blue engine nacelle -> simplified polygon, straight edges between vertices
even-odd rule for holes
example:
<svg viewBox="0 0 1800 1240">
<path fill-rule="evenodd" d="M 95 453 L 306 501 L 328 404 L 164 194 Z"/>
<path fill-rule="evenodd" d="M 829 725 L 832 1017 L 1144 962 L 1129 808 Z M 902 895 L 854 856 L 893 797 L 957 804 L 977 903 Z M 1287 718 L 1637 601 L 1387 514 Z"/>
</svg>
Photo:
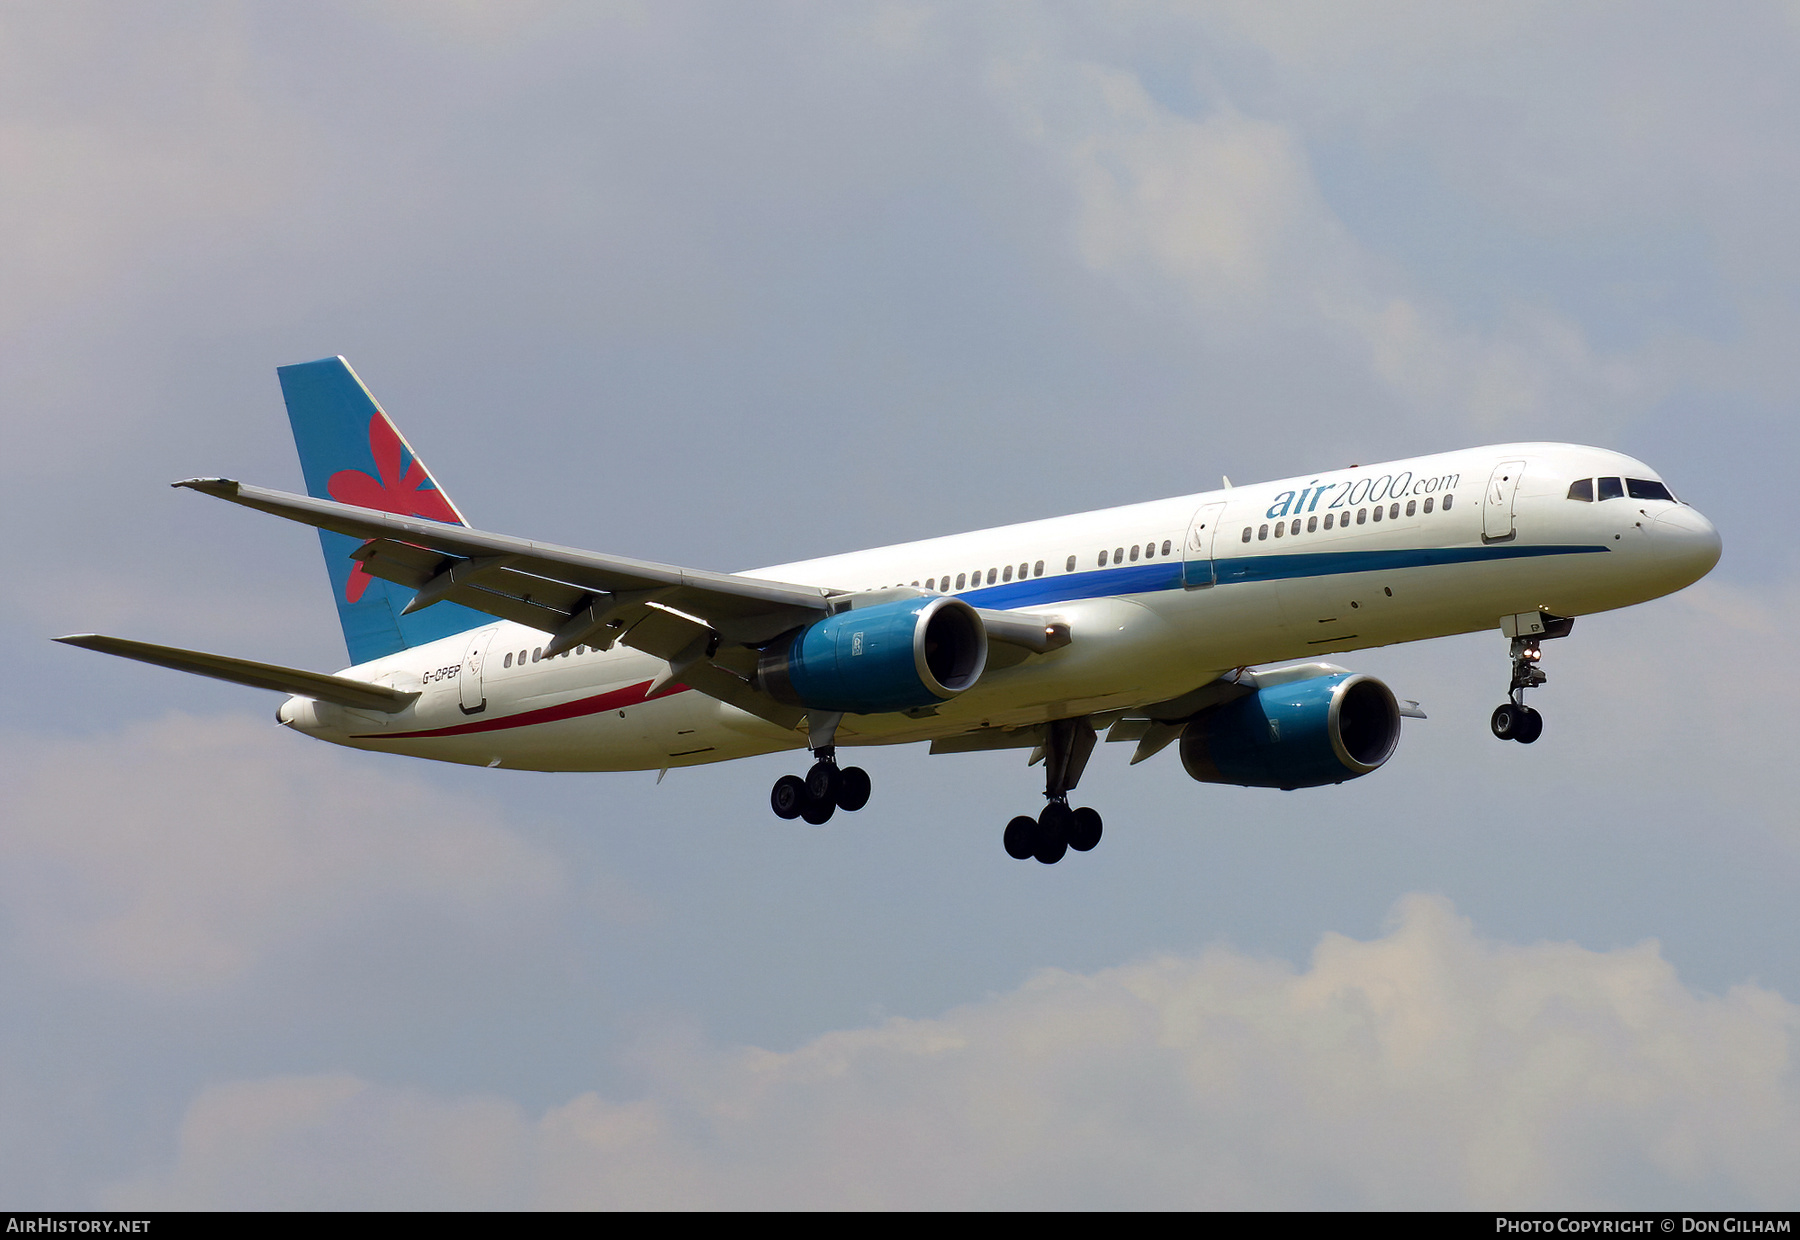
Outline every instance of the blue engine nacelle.
<svg viewBox="0 0 1800 1240">
<path fill-rule="evenodd" d="M 1197 781 L 1289 789 L 1339 783 L 1374 771 L 1392 756 L 1400 734 L 1400 714 L 1395 697 L 1384 683 L 1365 674 L 1339 673 L 1267 687 L 1198 715 L 1185 727 L 1180 744 L 1181 760 L 1189 775 Z"/>
<path fill-rule="evenodd" d="M 956 597 L 938 596 L 907 599 L 838 613 L 778 641 L 761 654 L 756 672 L 757 685 L 782 702 L 814 709 L 864 714 L 898 711 L 939 704 L 975 684 L 984 669 L 987 655 L 987 633 L 975 609 Z"/>
</svg>

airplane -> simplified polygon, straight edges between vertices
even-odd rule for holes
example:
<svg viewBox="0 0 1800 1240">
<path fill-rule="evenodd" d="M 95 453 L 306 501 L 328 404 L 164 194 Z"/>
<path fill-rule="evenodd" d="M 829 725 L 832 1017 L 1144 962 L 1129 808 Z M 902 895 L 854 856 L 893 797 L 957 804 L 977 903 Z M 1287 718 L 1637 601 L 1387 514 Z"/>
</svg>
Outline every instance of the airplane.
<svg viewBox="0 0 1800 1240">
<path fill-rule="evenodd" d="M 925 742 L 933 754 L 1022 748 L 1045 767 L 1044 808 L 1012 818 L 1001 834 L 1008 855 L 1051 864 L 1100 842 L 1099 812 L 1068 804 L 1099 738 L 1134 744 L 1133 765 L 1174 744 L 1195 781 L 1286 789 L 1331 785 L 1374 772 L 1395 753 L 1403 717 L 1424 717 L 1380 680 L 1323 660 L 1324 655 L 1496 628 L 1509 643 L 1511 679 L 1490 728 L 1498 739 L 1535 743 L 1544 723 L 1523 697 L 1545 683 L 1541 642 L 1570 635 L 1575 617 L 1656 599 L 1698 581 L 1721 556 L 1718 530 L 1641 461 L 1604 449 L 1546 442 L 1481 447 L 1196 494 L 734 573 L 692 569 L 504 536 L 472 527 L 347 362 L 339 356 L 277 369 L 306 484 L 304 497 L 210 476 L 173 485 L 318 528 L 351 665 L 334 675 L 92 634 L 56 641 L 289 695 L 276 712 L 281 725 L 336 745 L 486 767 L 553 771 L 657 771 L 805 747 L 814 759 L 805 775 L 782 775 L 769 798 L 777 816 L 818 824 L 868 803 L 872 780 L 861 767 L 838 765 L 838 748 Z"/>
</svg>

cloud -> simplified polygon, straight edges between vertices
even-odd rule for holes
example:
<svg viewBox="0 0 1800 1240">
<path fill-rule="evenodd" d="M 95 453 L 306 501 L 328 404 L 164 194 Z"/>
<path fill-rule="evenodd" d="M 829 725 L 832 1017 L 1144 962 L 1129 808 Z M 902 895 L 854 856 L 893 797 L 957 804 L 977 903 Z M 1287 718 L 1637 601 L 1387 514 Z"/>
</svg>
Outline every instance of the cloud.
<svg viewBox="0 0 1800 1240">
<path fill-rule="evenodd" d="M 1084 974 L 1046 970 L 1015 991 L 928 1019 L 829 1033 L 790 1053 L 677 1049 L 649 1058 L 649 1096 L 620 1104 L 587 1093 L 534 1119 L 496 1097 L 444 1099 L 340 1075 L 253 1080 L 208 1088 L 188 1108 L 174 1166 L 114 1187 L 105 1197 L 117 1209 L 278 1206 L 807 1207 L 1286 1207 L 1601 1208 L 1669 1202 L 1792 1207 L 1800 1137 L 1800 1087 L 1793 1056 L 1800 1006 L 1748 984 L 1716 997 L 1685 988 L 1653 942 L 1605 953 L 1553 942 L 1521 947 L 1483 940 L 1443 899 L 1412 895 L 1398 904 L 1389 934 L 1366 943 L 1327 933 L 1304 971 L 1223 948 Z"/>
<path fill-rule="evenodd" d="M 0 778 L 0 888 L 17 952 L 39 969 L 171 995 L 210 989 L 238 979 L 281 952 L 372 919 L 419 916 L 504 937 L 560 899 L 564 881 L 555 860 L 492 822 L 482 808 L 441 793 L 402 770 L 375 770 L 250 716 L 203 719 L 175 715 L 83 741 L 10 738 L 8 771 Z"/>
<path fill-rule="evenodd" d="M 1040 57 L 996 62 L 990 75 L 994 92 L 1069 185 L 1075 249 L 1081 261 L 1139 298 L 1178 306 L 1212 348 L 1287 336 L 1313 355 L 1312 364 L 1346 368 L 1384 393 L 1385 403 L 1425 423 L 1450 417 L 1488 431 L 1531 423 L 1549 410 L 1600 415 L 1651 394 L 1650 373 L 1627 358 L 1602 356 L 1589 344 L 1579 323 L 1546 307 L 1518 302 L 1502 306 L 1492 327 L 1468 326 L 1354 234 L 1322 194 L 1308 151 L 1308 134 L 1296 120 L 1247 115 L 1225 98 L 1190 116 L 1154 99 L 1139 74 L 1111 65 Z"/>
</svg>

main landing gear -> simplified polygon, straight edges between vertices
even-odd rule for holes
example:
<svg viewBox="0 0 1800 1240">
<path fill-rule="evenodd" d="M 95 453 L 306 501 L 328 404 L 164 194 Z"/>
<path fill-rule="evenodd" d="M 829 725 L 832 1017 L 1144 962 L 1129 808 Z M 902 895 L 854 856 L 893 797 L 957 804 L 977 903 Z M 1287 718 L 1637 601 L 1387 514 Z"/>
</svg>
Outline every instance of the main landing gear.
<svg viewBox="0 0 1800 1240">
<path fill-rule="evenodd" d="M 1057 720 L 1047 725 L 1044 747 L 1047 803 L 1036 819 L 1022 815 L 1013 818 L 1004 830 L 1003 845 L 1008 855 L 1019 860 L 1035 857 L 1042 864 L 1054 864 L 1062 859 L 1070 848 L 1084 853 L 1095 847 L 1103 834 L 1100 814 L 1088 807 L 1070 808 L 1067 795 L 1076 785 L 1095 744 L 1095 731 L 1085 718 Z"/>
<path fill-rule="evenodd" d="M 778 817 L 789 820 L 798 817 L 813 825 L 823 825 L 838 808 L 852 813 L 866 806 L 871 792 L 871 779 L 861 767 L 839 768 L 836 761 L 834 735 L 842 717 L 838 712 L 813 711 L 808 713 L 808 735 L 815 761 L 805 777 L 787 775 L 776 781 L 771 792 L 771 807 Z"/>
<path fill-rule="evenodd" d="M 801 818 L 812 825 L 820 825 L 829 820 L 838 808 L 852 813 L 866 806 L 871 793 L 871 779 L 861 767 L 839 768 L 836 762 L 835 747 L 827 745 L 815 750 L 816 761 L 805 776 L 787 775 L 776 781 L 771 792 L 771 807 L 776 815 L 784 819 Z"/>
<path fill-rule="evenodd" d="M 1523 703 L 1524 690 L 1545 685 L 1548 676 L 1538 665 L 1542 655 L 1539 640 L 1534 637 L 1514 637 L 1512 641 L 1512 675 L 1508 702 L 1496 708 L 1491 717 L 1490 726 L 1495 738 L 1529 744 L 1535 742 L 1542 735 L 1543 723 L 1541 715 Z"/>
</svg>

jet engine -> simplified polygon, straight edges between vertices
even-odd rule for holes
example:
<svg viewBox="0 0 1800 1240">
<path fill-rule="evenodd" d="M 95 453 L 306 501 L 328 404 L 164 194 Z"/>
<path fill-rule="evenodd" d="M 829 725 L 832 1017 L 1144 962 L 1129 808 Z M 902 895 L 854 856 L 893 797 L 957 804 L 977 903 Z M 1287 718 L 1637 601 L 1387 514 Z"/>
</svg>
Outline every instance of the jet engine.
<svg viewBox="0 0 1800 1240">
<path fill-rule="evenodd" d="M 1339 783 L 1375 771 L 1392 756 L 1400 734 L 1400 711 L 1394 695 L 1384 683 L 1370 676 L 1344 672 L 1269 686 L 1199 714 L 1188 723 L 1180 742 L 1181 759 L 1188 774 L 1196 781 L 1291 789 Z"/>
<path fill-rule="evenodd" d="M 975 684 L 986 666 L 987 633 L 975 609 L 952 596 L 906 599 L 838 613 L 778 640 L 759 656 L 756 684 L 778 700 L 807 708 L 865 714 L 906 710 L 945 701 Z"/>
</svg>

